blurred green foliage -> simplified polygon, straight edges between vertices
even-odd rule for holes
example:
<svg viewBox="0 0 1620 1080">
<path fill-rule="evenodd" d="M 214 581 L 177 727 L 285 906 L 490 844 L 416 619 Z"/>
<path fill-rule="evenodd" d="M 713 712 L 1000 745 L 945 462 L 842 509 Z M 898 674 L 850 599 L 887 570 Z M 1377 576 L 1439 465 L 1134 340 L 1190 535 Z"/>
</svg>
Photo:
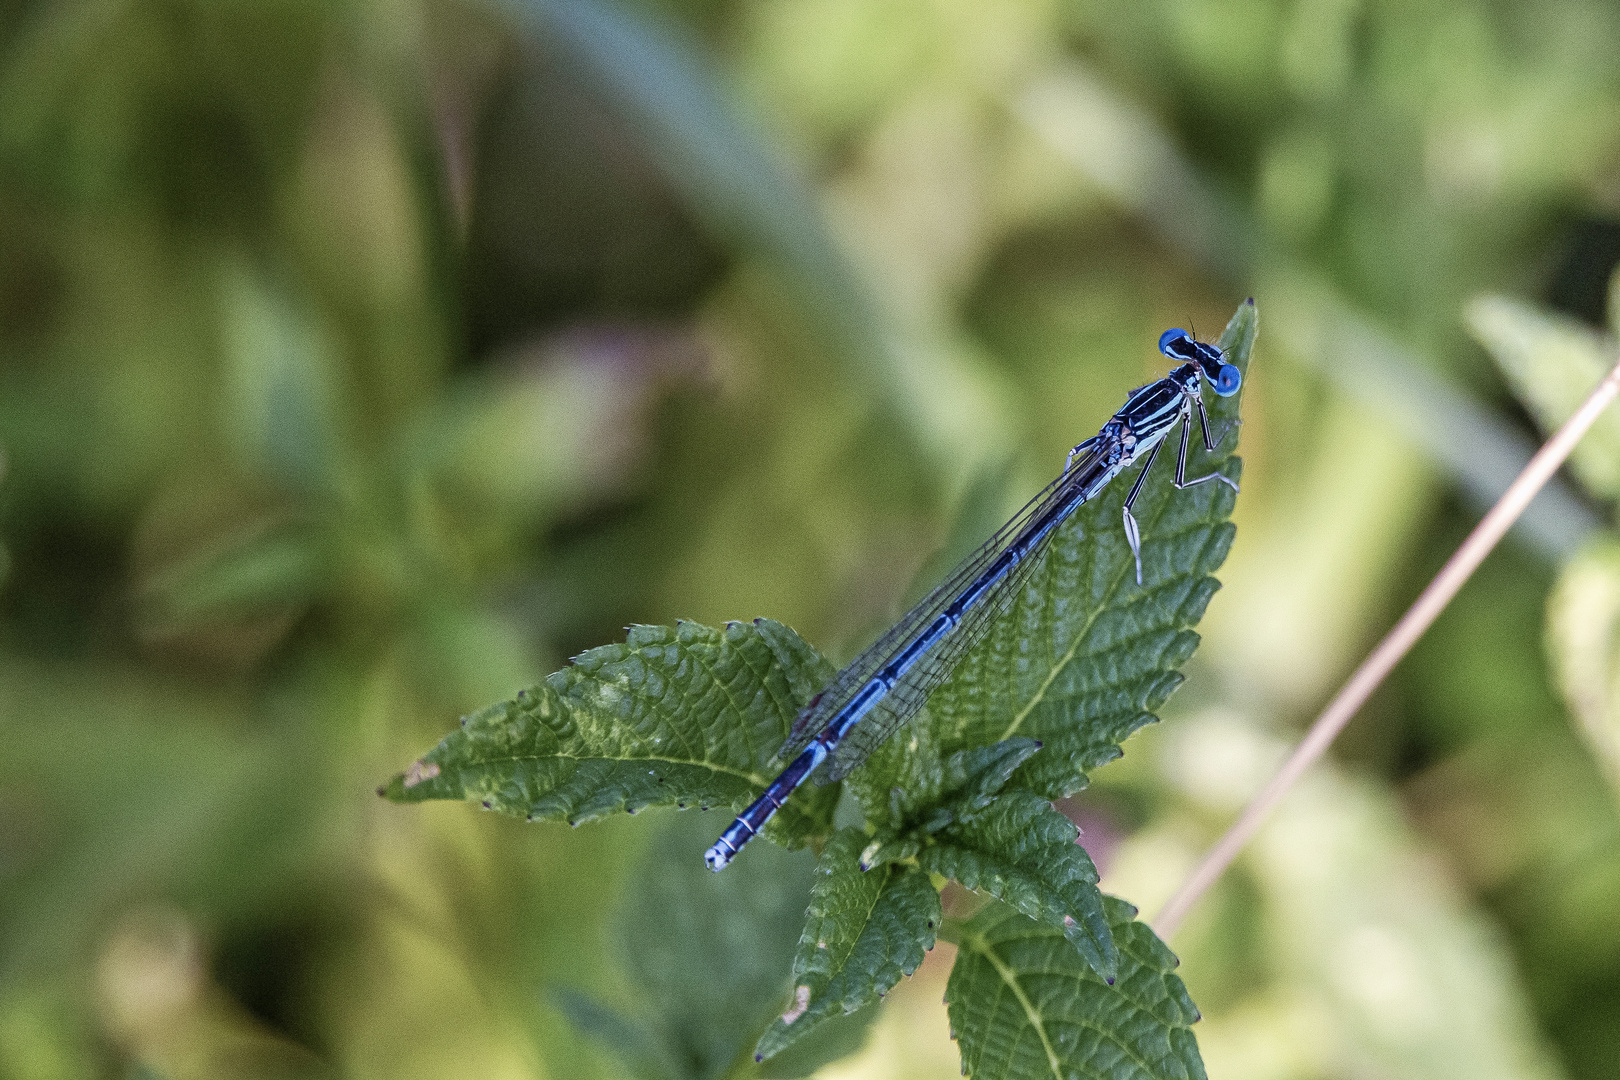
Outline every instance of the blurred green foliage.
<svg viewBox="0 0 1620 1080">
<path fill-rule="evenodd" d="M 1091 791 L 1067 803 L 1111 891 L 1154 911 L 1294 729 L 1444 557 L 1560 386 L 1504 381 L 1468 334 L 1480 293 L 1530 300 L 1600 328 L 1620 218 L 1620 12 L 1602 0 L 1161 0 L 1128 6 L 1039 0 L 769 0 L 482 4 L 460 0 L 17 0 L 0 10 L 0 679 L 0 1076 L 617 1076 L 627 1066 L 567 1018 L 558 989 L 660 1025 L 610 925 L 627 908 L 650 831 L 621 818 L 579 829 L 379 801 L 372 786 L 467 711 L 506 696 L 632 622 L 780 618 L 838 660 L 889 621 L 958 510 L 998 522 L 1137 386 L 1163 370 L 1152 344 L 1167 325 L 1215 328 L 1242 296 L 1259 295 L 1269 327 L 1247 401 L 1239 533 L 1185 690 Z M 1193 1027 L 1211 1077 L 1607 1077 L 1620 1053 L 1620 810 L 1590 736 L 1553 690 L 1542 631 L 1551 620 L 1559 684 L 1609 669 L 1603 627 L 1544 602 L 1566 559 L 1611 518 L 1601 487 L 1541 515 L 1485 567 L 1348 737 L 1339 757 L 1171 941 L 1204 1019 Z M 954 1076 L 941 998 L 947 966 L 931 960 L 892 993 L 853 1074 Z M 983 511 L 985 474 L 1004 503 Z"/>
</svg>

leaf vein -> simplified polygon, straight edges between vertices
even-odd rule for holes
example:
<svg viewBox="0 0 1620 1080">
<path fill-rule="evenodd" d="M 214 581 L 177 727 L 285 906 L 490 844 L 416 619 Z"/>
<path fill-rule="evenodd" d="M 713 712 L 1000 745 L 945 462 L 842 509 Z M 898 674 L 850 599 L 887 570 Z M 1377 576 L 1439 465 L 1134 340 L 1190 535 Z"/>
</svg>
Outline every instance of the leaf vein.
<svg viewBox="0 0 1620 1080">
<path fill-rule="evenodd" d="M 1101 615 L 1114 607 L 1112 601 L 1125 579 L 1130 567 L 1122 563 L 1115 573 L 1114 579 L 1106 588 L 1083 625 L 1075 635 L 1070 647 L 1059 661 L 1054 664 L 1039 688 L 1026 705 L 1018 711 L 999 739 L 1004 740 L 1016 734 L 1029 714 L 1042 702 L 1060 673 L 1072 662 Z M 1150 525 L 1155 527 L 1161 522 L 1170 505 L 1170 500 L 1164 499 L 1159 503 Z M 1209 522 L 1201 522 L 1170 536 L 1177 537 L 1208 527 Z M 1095 550 L 1090 556 L 1095 560 Z"/>
<path fill-rule="evenodd" d="M 728 685 L 724 682 L 698 650 L 694 649 L 690 653 L 693 662 L 709 676 L 711 682 L 717 687 L 728 703 L 729 707 L 736 716 L 738 723 L 734 726 L 745 733 L 749 728 L 749 722 L 741 704 L 737 701 Z M 735 652 L 747 666 L 744 649 L 736 648 Z M 724 648 L 725 642 L 720 646 Z"/>
<path fill-rule="evenodd" d="M 752 664 L 751 659 L 746 650 L 738 648 L 737 652 L 742 664 L 754 675 L 758 678 L 761 686 L 777 706 L 778 715 L 789 724 L 797 714 L 798 708 L 789 701 L 783 700 L 777 693 L 769 676 L 769 672 L 762 672 Z M 777 753 L 773 750 L 770 761 L 775 759 Z"/>
<path fill-rule="evenodd" d="M 708 768 L 715 772 L 741 779 L 762 787 L 768 779 L 757 772 L 740 770 L 705 760 L 701 761 L 673 758 L 661 755 L 621 756 L 606 754 L 579 755 L 559 752 L 543 754 L 510 754 L 489 758 L 470 757 L 467 765 L 460 766 L 458 771 L 464 773 L 473 765 L 492 765 L 507 762 L 529 762 L 563 760 L 579 762 L 605 761 L 612 762 L 661 762 L 672 765 L 697 766 Z"/>
<path fill-rule="evenodd" d="M 977 942 L 980 952 L 992 965 L 1007 988 L 1015 996 L 1039 1039 L 1045 1052 L 1050 1070 L 1055 1080 L 1065 1080 L 1055 1050 L 1047 1037 L 1041 1016 L 1018 983 L 1016 973 L 997 956 L 986 939 L 980 937 Z M 1010 1047 L 1007 1072 L 1011 1074 L 1012 1050 Z"/>
<path fill-rule="evenodd" d="M 690 751 L 689 741 L 674 718 L 653 699 L 644 697 L 645 706 L 663 722 L 658 726 L 680 737 L 683 749 Z M 689 764 L 700 765 L 741 777 L 743 773 L 711 761 L 706 757 L 687 760 L 669 759 L 653 755 L 642 757 L 624 757 L 616 758 L 606 755 L 597 755 L 606 760 L 666 760 L 676 764 Z M 606 689 L 610 683 L 593 672 L 580 671 L 581 677 L 592 681 Z M 762 786 L 768 781 L 751 772 L 746 775 L 757 785 Z M 572 757 L 572 755 L 556 754 L 548 757 Z"/>
</svg>

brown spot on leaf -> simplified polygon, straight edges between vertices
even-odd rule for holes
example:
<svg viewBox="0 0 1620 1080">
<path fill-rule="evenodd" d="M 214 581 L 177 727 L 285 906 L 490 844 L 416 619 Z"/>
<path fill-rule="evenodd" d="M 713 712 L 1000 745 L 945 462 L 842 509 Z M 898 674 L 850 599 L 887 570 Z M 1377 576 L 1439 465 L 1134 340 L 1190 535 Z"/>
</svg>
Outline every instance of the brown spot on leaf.
<svg viewBox="0 0 1620 1080">
<path fill-rule="evenodd" d="M 411 764 L 405 772 L 403 782 L 404 788 L 409 789 L 426 780 L 437 777 L 440 773 L 440 768 L 437 763 L 427 762 L 419 759 Z"/>
<path fill-rule="evenodd" d="M 782 1014 L 782 1019 L 785 1024 L 791 1025 L 807 1011 L 810 999 L 810 987 L 801 985 L 795 989 L 795 1004 L 789 1010 Z"/>
</svg>

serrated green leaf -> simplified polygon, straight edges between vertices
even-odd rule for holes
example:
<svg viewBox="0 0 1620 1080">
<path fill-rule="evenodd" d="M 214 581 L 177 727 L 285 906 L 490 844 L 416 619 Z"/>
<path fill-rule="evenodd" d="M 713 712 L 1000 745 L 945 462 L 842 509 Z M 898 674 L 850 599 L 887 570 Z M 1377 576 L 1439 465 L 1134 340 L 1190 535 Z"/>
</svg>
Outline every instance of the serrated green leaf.
<svg viewBox="0 0 1620 1080">
<path fill-rule="evenodd" d="M 746 806 L 781 767 L 775 757 L 800 706 L 832 674 L 825 660 L 788 628 L 765 619 L 714 629 L 683 621 L 674 627 L 633 626 L 624 644 L 589 650 L 535 689 L 476 713 L 382 790 L 388 798 L 402 802 L 465 798 L 481 800 L 487 808 L 535 820 L 583 821 L 650 806 Z M 807 785 L 772 819 L 767 836 L 793 847 L 828 831 L 838 788 Z"/>
<path fill-rule="evenodd" d="M 1060 929 L 1098 975 L 1109 981 L 1116 977 L 1120 959 L 1097 886 L 1098 874 L 1089 856 L 1077 843 L 1078 829 L 1043 797 L 1024 790 L 1006 790 L 984 808 L 962 814 L 921 849 L 916 859 L 923 869 L 957 880 L 968 888 L 988 893 L 1028 916 Z"/>
<path fill-rule="evenodd" d="M 827 1018 L 783 1050 L 764 1060 L 755 1062 L 754 1074 L 763 1080 L 790 1080 L 811 1075 L 826 1065 L 858 1052 L 867 1040 L 871 1026 L 878 1016 L 880 1002 L 875 1001 L 855 1012 Z"/>
<path fill-rule="evenodd" d="M 1123 739 L 1148 721 L 1181 681 L 1179 669 L 1199 644 L 1194 627 L 1219 584 L 1211 575 L 1225 559 L 1235 532 L 1228 518 L 1236 495 L 1219 482 L 1175 490 L 1172 459 L 1158 461 L 1133 510 L 1141 526 L 1144 585 L 1136 586 L 1133 559 L 1122 528 L 1122 506 L 1135 477 L 1128 472 L 1062 525 L 1013 604 L 929 700 L 926 721 L 940 755 L 1023 736 L 1041 741 L 1043 748 L 1018 770 L 1011 782 L 1055 800 L 1085 787 L 1089 771 L 1119 756 Z M 1236 440 L 1239 398 L 1210 398 L 1211 429 L 1223 438 L 1214 454 L 1203 453 L 1195 436 L 1187 473 L 1193 478 L 1218 470 L 1236 481 L 1241 462 L 1229 453 Z M 1258 324 L 1253 303 L 1240 307 L 1218 342 L 1230 361 L 1246 372 Z M 899 773 L 904 751 L 888 745 L 873 756 L 871 786 L 886 788 Z"/>
<path fill-rule="evenodd" d="M 1101 1077 L 1117 1080 L 1206 1080 L 1191 1025 L 1199 1016 L 1180 979 L 1172 973 L 1178 961 L 1146 925 L 1134 921 L 1135 909 L 1109 896 L 1104 906 L 1120 951 L 1119 977 L 1111 987 L 1083 963 L 1058 929 L 1030 920 L 1002 904 L 989 905 L 956 931 L 959 953 L 945 994 L 955 1038 L 960 1042 L 964 1073 L 978 1080 L 1026 1080 L 1045 1076 L 1060 1080 Z"/>
<path fill-rule="evenodd" d="M 1017 737 L 955 754 L 946 762 L 947 791 L 952 797 L 951 801 L 965 809 L 973 809 L 984 805 L 1001 790 L 1019 767 L 1041 749 L 1041 744 L 1032 739 Z"/>
<path fill-rule="evenodd" d="M 1547 640 L 1556 679 L 1583 737 L 1598 760 L 1615 793 L 1620 796 L 1620 544 L 1608 538 L 1583 550 L 1564 567 L 1547 604 Z"/>
<path fill-rule="evenodd" d="M 878 824 L 877 836 L 861 854 L 862 868 L 913 860 L 924 870 L 942 875 L 1007 902 L 1026 914 L 1064 929 L 1084 957 L 1105 978 L 1114 978 L 1118 956 L 1103 912 L 1097 872 L 1088 855 L 1077 845 L 1078 829 L 1044 797 L 1022 789 L 1003 789 L 1011 775 L 1041 748 L 1038 742 L 1019 738 L 954 754 L 942 764 L 925 744 L 929 738 L 926 728 L 908 735 L 909 755 L 898 765 L 901 773 L 885 804 L 853 777 L 849 782 L 857 797 L 872 803 L 868 818 Z"/>
<path fill-rule="evenodd" d="M 1483 296 L 1469 304 L 1466 317 L 1471 334 L 1487 349 L 1519 398 L 1545 431 L 1553 431 L 1571 416 L 1613 365 L 1613 341 L 1568 317 L 1501 296 Z M 1571 467 L 1590 490 L 1606 499 L 1620 496 L 1620 413 L 1612 409 L 1601 416 L 1571 455 Z"/>
<path fill-rule="evenodd" d="M 933 743 L 928 724 L 917 724 L 894 740 L 897 752 L 891 785 L 886 791 L 874 789 L 870 782 L 882 779 L 884 769 L 860 770 L 847 782 L 869 821 L 881 835 L 917 829 L 932 833 L 952 821 L 955 814 L 982 807 L 1004 786 L 1017 768 L 1042 748 L 1034 739 L 1014 738 L 990 746 L 967 748 L 942 759 Z"/>
<path fill-rule="evenodd" d="M 788 1011 L 768 1028 L 756 1047 L 756 1058 L 771 1057 L 833 1018 L 853 1012 L 883 996 L 899 979 L 915 970 L 933 944 L 942 912 L 938 893 L 926 875 L 910 867 L 883 867 L 863 872 L 858 858 L 867 839 L 859 830 L 847 829 L 837 832 L 823 849 L 812 891 L 808 918 L 793 965 L 794 1000 Z"/>
</svg>

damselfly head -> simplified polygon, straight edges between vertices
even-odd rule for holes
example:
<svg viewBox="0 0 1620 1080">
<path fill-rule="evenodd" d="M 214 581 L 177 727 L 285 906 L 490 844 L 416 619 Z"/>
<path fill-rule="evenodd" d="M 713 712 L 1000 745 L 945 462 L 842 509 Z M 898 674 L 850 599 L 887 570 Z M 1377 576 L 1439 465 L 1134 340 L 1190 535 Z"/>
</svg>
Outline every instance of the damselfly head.
<svg viewBox="0 0 1620 1080">
<path fill-rule="evenodd" d="M 1236 393 L 1241 386 L 1243 376 L 1236 366 L 1225 362 L 1224 354 L 1215 346 L 1198 341 L 1184 330 L 1173 328 L 1162 333 L 1159 343 L 1160 351 L 1173 359 L 1196 362 L 1202 374 L 1210 383 L 1217 395 L 1225 397 Z"/>
</svg>

